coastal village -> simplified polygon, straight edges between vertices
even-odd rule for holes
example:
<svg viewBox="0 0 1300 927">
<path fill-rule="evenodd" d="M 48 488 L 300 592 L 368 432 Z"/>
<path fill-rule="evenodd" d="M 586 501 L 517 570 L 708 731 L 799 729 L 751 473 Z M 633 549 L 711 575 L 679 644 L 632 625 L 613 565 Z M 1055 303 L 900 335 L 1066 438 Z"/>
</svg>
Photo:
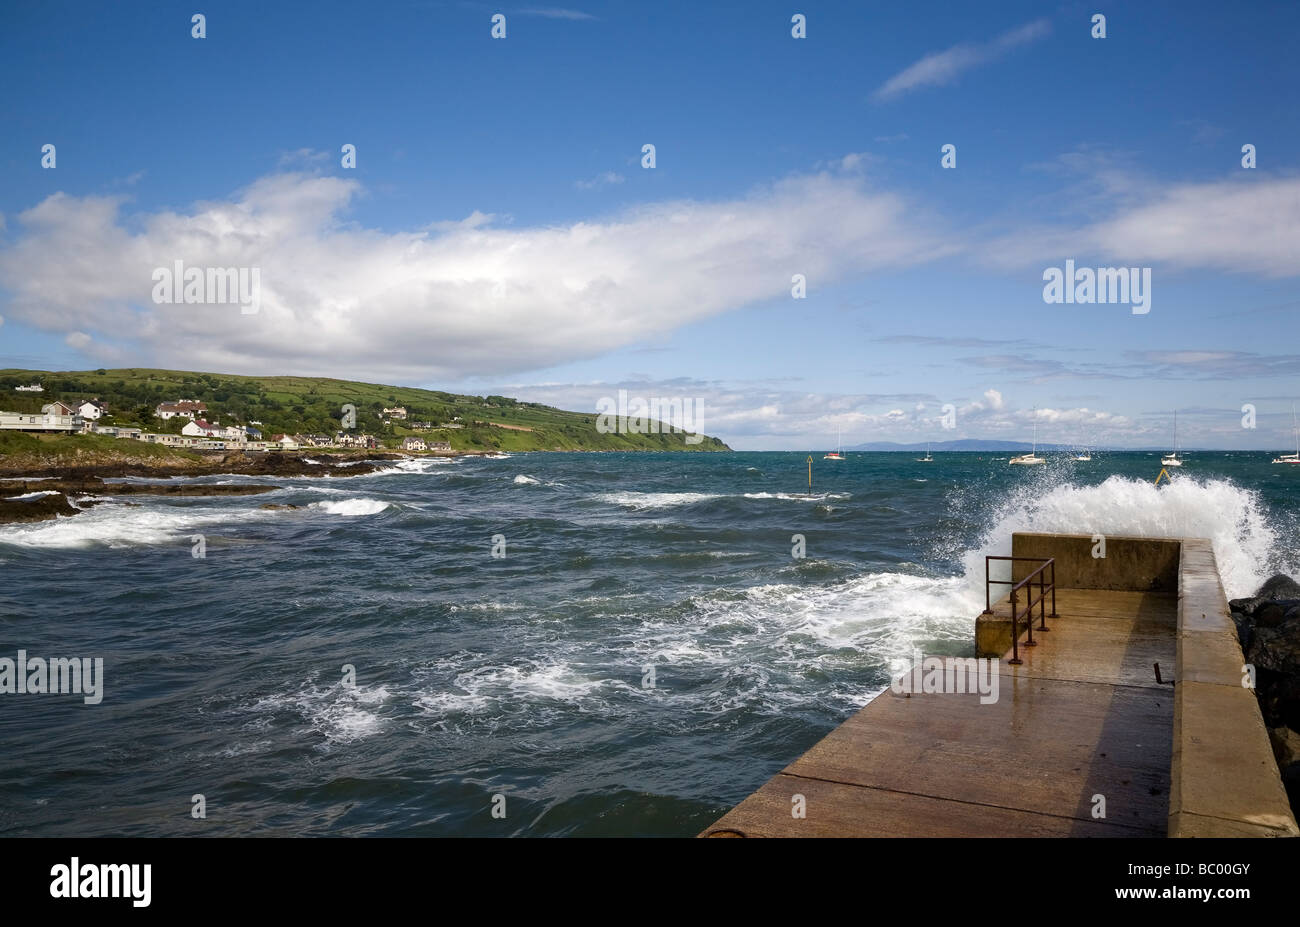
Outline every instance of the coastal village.
<svg viewBox="0 0 1300 927">
<path fill-rule="evenodd" d="M 200 400 L 182 399 L 160 402 L 154 409 L 154 415 L 164 423 L 181 417 L 187 420 L 179 432 L 149 432 L 137 427 L 118 426 L 100 421 L 112 417 L 109 407 L 97 397 L 70 401 L 56 400 L 42 406 L 40 413 L 0 411 L 0 430 L 72 434 L 93 434 L 171 447 L 207 451 L 276 452 L 318 448 L 331 449 L 378 449 L 382 440 L 373 435 L 340 430 L 332 434 L 276 434 L 265 436 L 256 423 L 220 425 L 216 411 Z M 402 451 L 415 452 L 452 453 L 450 442 L 427 440 L 418 436 L 406 436 L 398 445 Z M 407 423 L 408 415 L 405 406 L 383 408 L 383 421 Z M 45 389 L 40 383 L 15 387 L 15 392 L 42 393 Z M 410 422 L 407 426 L 417 430 L 433 428 L 432 422 Z M 455 422 L 441 427 L 462 427 Z"/>
</svg>

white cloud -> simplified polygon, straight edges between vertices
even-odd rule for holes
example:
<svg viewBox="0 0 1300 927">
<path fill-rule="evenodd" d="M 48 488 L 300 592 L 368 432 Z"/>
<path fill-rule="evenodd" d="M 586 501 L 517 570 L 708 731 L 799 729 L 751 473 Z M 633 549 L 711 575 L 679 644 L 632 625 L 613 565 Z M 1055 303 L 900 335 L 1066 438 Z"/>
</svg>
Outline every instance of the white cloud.
<svg viewBox="0 0 1300 927">
<path fill-rule="evenodd" d="M 21 233 L 0 254 L 0 282 L 12 292 L 8 315 L 46 331 L 80 330 L 100 343 L 125 341 L 153 362 L 191 369 L 291 372 L 373 377 L 387 382 L 502 374 L 546 367 L 648 340 L 691 322 L 763 300 L 788 299 L 791 275 L 799 272 L 820 284 L 873 271 L 911 266 L 953 251 L 953 243 L 920 228 L 916 208 L 898 196 L 870 191 L 860 178 L 822 173 L 789 178 L 740 198 L 721 202 L 678 201 L 649 204 L 611 216 L 559 227 L 503 228 L 477 212 L 462 222 L 392 233 L 349 225 L 341 216 L 361 188 L 356 180 L 281 173 L 258 180 L 232 200 L 196 204 L 190 211 L 122 216 L 123 198 L 55 194 L 20 215 Z M 261 312 L 243 316 L 237 306 L 153 304 L 151 272 L 179 260 L 191 267 L 259 267 L 261 279 Z"/>
<path fill-rule="evenodd" d="M 1163 263 L 1178 267 L 1253 273 L 1276 277 L 1300 274 L 1300 178 L 1272 178 L 1251 173 L 1251 177 L 1145 189 L 1143 202 L 1114 201 L 1114 217 L 1079 227 L 1026 227 L 1006 236 L 992 238 L 982 250 L 989 263 L 1004 266 L 1021 266 L 1040 260 L 1057 267 L 1068 256 L 1080 261 L 1094 254 L 1130 267 Z"/>
<path fill-rule="evenodd" d="M 1011 30 L 988 42 L 982 43 L 962 43 L 945 50 L 928 54 L 886 81 L 873 95 L 878 100 L 889 100 L 915 89 L 928 86 L 939 86 L 951 84 L 963 73 L 977 66 L 997 59 L 1019 46 L 1039 40 L 1050 33 L 1051 28 L 1046 19 L 1040 19 Z"/>
<path fill-rule="evenodd" d="M 584 20 L 596 20 L 596 16 L 580 11 L 562 8 L 532 8 L 517 11 L 518 15 L 537 16 L 547 18 L 571 20 L 577 21 Z"/>
<path fill-rule="evenodd" d="M 589 180 L 580 180 L 575 182 L 575 186 L 580 189 L 598 189 L 607 186 L 621 184 L 625 181 L 624 176 L 612 171 L 605 171 Z"/>
<path fill-rule="evenodd" d="M 330 157 L 330 152 L 320 151 L 305 147 L 290 151 L 281 153 L 277 163 L 281 168 L 288 167 L 300 167 L 309 166 L 323 162 Z"/>
<path fill-rule="evenodd" d="M 506 395 L 579 411 L 595 411 L 597 400 L 626 388 L 630 397 L 693 400 L 703 432 L 719 437 L 737 450 L 803 450 L 833 446 L 838 435 L 845 447 L 872 442 L 924 443 L 966 438 L 1030 439 L 1035 413 L 1040 423 L 1041 442 L 1131 443 L 1145 439 L 1149 431 L 1122 415 L 1084 408 L 1011 409 L 997 390 L 989 389 L 978 400 L 911 394 L 858 394 L 838 395 L 795 391 L 761 383 L 724 384 L 719 382 L 679 378 L 666 380 L 637 380 L 609 383 L 558 384 L 496 383 L 474 390 Z M 951 401 L 957 406 L 956 429 L 943 428 L 942 404 Z M 1164 434 L 1168 427 L 1160 421 L 1154 433 Z M 927 407 L 935 410 L 929 417 L 922 413 Z"/>
</svg>

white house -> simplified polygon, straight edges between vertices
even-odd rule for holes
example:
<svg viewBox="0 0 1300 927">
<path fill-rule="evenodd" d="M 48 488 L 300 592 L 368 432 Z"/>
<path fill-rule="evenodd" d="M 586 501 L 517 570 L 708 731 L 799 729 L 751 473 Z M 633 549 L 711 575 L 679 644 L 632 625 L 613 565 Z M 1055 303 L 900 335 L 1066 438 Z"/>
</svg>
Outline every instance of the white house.
<svg viewBox="0 0 1300 927">
<path fill-rule="evenodd" d="M 40 393 L 44 391 L 43 386 L 34 382 L 33 384 L 26 386 L 19 386 L 15 388 L 16 391 Z"/>
<path fill-rule="evenodd" d="M 49 415 L 66 416 L 72 416 L 78 414 L 76 409 L 66 403 L 58 401 L 42 406 L 42 413 Z"/>
<path fill-rule="evenodd" d="M 106 411 L 106 406 L 95 398 L 94 400 L 84 400 L 77 408 L 77 413 L 81 415 L 83 419 L 90 421 L 98 420 Z"/>
<path fill-rule="evenodd" d="M 272 436 L 271 444 L 285 450 L 290 450 L 297 449 L 299 446 L 293 436 L 284 434 L 277 434 Z"/>
<path fill-rule="evenodd" d="M 403 439 L 403 449 L 409 451 L 422 451 L 426 450 L 426 444 L 423 438 L 411 436 Z"/>
<path fill-rule="evenodd" d="M 40 413 L 0 412 L 0 430 L 41 431 L 76 432 L 82 430 L 82 421 L 79 416 L 58 414 L 44 411 Z"/>
<path fill-rule="evenodd" d="M 384 417 L 396 420 L 405 420 L 408 414 L 406 408 L 402 406 L 397 406 L 392 408 L 384 408 L 382 413 Z"/>
<path fill-rule="evenodd" d="M 182 416 L 194 420 L 207 412 L 207 407 L 203 402 L 192 400 L 179 400 L 175 402 L 163 402 L 156 407 L 155 413 L 161 420 L 167 420 L 173 417 Z"/>
<path fill-rule="evenodd" d="M 186 436 L 206 438 L 210 439 L 223 437 L 224 433 L 223 429 L 202 419 L 196 419 L 186 424 L 182 429 L 182 434 Z"/>
</svg>

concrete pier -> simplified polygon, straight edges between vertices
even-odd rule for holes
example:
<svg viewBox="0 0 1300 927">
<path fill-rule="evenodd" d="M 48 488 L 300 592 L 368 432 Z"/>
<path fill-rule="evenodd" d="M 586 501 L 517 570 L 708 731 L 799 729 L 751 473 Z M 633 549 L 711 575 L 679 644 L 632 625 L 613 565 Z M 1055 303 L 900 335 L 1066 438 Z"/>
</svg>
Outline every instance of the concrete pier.
<svg viewBox="0 0 1300 927">
<path fill-rule="evenodd" d="M 1000 652 L 997 700 L 972 692 L 886 691 L 702 833 L 708 836 L 1293 836 L 1297 833 L 1252 690 L 1243 687 L 1242 658 L 1208 540 L 1107 538 L 1107 558 L 1095 558 L 1090 536 L 1016 534 L 1013 555 L 1057 558 L 1057 619 L 1049 619 L 1036 647 L 1025 647 L 1021 621 L 1021 666 L 1011 666 Z M 1010 647 L 1008 604 L 1002 601 L 976 632 L 986 647 L 1001 633 Z M 1034 567 L 1018 564 L 1014 580 Z M 1159 663 L 1164 683 L 1155 680 L 1154 663 Z"/>
</svg>

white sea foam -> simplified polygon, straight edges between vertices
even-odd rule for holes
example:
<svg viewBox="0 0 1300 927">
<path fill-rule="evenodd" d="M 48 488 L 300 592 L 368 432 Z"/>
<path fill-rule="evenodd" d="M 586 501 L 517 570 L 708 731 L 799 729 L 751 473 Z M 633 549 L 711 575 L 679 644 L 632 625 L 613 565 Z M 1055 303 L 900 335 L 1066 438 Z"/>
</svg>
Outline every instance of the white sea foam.
<svg viewBox="0 0 1300 927">
<path fill-rule="evenodd" d="M 600 501 L 635 509 L 656 509 L 697 503 L 722 498 L 720 494 L 713 494 L 693 492 L 643 492 L 625 491 L 602 494 L 596 497 Z"/>
<path fill-rule="evenodd" d="M 553 699 L 565 701 L 575 701 L 591 694 L 605 684 L 608 680 L 587 678 L 564 662 L 528 664 L 522 666 L 486 667 L 460 674 L 456 678 L 456 685 L 471 694 L 507 694 L 524 699 Z"/>
<path fill-rule="evenodd" d="M 310 685 L 292 693 L 271 696 L 258 700 L 252 707 L 254 712 L 263 713 L 294 712 L 305 722 L 308 729 L 321 734 L 332 743 L 349 743 L 378 733 L 383 728 L 382 709 L 393 696 L 386 686 L 346 686 L 340 682 L 332 686 L 322 687 Z"/>
<path fill-rule="evenodd" d="M 624 491 L 598 495 L 597 500 L 635 509 L 656 509 L 697 503 L 726 498 L 726 494 L 691 492 L 646 492 Z M 802 502 L 824 502 L 830 500 L 845 500 L 851 497 L 850 493 L 823 493 L 811 494 L 757 492 L 731 496 L 753 500 L 772 500 Z"/>
<path fill-rule="evenodd" d="M 393 466 L 383 468 L 366 475 L 374 476 L 426 474 L 454 464 L 458 462 L 458 458 L 450 457 L 411 457 L 401 459 L 395 462 Z"/>
<path fill-rule="evenodd" d="M 115 548 L 176 543 L 189 544 L 189 535 L 205 532 L 213 526 L 265 517 L 275 514 L 258 509 L 246 510 L 215 508 L 200 504 L 193 506 L 159 505 L 150 501 L 132 506 L 111 500 L 74 516 L 36 523 L 0 527 L 0 542 L 30 547 L 75 549 L 102 545 Z"/>
<path fill-rule="evenodd" d="M 517 474 L 512 481 L 514 485 L 535 485 L 561 489 L 566 488 L 564 483 L 536 478 L 525 474 Z"/>
<path fill-rule="evenodd" d="M 1161 537 L 1203 537 L 1211 539 L 1224 586 L 1229 598 L 1249 595 L 1272 570 L 1284 567 L 1278 560 L 1278 533 L 1270 523 L 1258 492 L 1240 487 L 1229 480 L 1181 474 L 1159 488 L 1149 481 L 1113 476 L 1098 485 L 1081 486 L 1066 482 L 1050 485 L 1042 478 L 1019 487 L 994 512 L 983 541 L 964 556 L 968 580 L 983 589 L 985 554 L 1010 554 L 1011 534 L 1016 531 L 1058 532 L 1075 534 L 1130 535 Z"/>
<path fill-rule="evenodd" d="M 382 500 L 367 498 L 351 498 L 342 500 L 329 500 L 310 503 L 309 508 L 340 516 L 361 516 L 377 514 L 390 507 L 390 503 Z"/>
<path fill-rule="evenodd" d="M 744 497 L 748 499 L 771 499 L 785 501 L 807 502 L 811 501 L 818 502 L 833 500 L 845 500 L 851 498 L 851 493 L 819 493 L 815 494 L 795 493 L 777 493 L 759 492 L 757 493 L 745 493 Z"/>
<path fill-rule="evenodd" d="M 458 721 L 460 716 L 471 716 L 474 723 L 484 723 L 494 728 L 504 715 L 514 715 L 514 723 L 527 726 L 544 725 L 556 712 L 574 709 L 602 714 L 608 711 L 610 706 L 601 691 L 627 685 L 608 678 L 588 678 L 568 663 L 557 661 L 502 666 L 494 665 L 479 666 L 458 672 L 448 684 L 439 684 L 430 690 L 429 683 L 423 683 L 412 701 L 413 706 L 440 723 Z"/>
<path fill-rule="evenodd" d="M 780 639 L 779 648 L 794 656 L 802 652 L 809 657 L 829 649 L 848 648 L 887 658 L 907 655 L 918 641 L 938 638 L 955 640 L 970 637 L 972 619 L 983 603 L 972 597 L 959 577 L 942 578 L 894 572 L 867 573 L 843 583 L 824 586 L 769 584 L 748 588 L 739 602 L 730 596 L 707 595 L 693 600 L 704 616 L 704 624 L 733 623 L 764 636 L 775 633 Z"/>
</svg>

